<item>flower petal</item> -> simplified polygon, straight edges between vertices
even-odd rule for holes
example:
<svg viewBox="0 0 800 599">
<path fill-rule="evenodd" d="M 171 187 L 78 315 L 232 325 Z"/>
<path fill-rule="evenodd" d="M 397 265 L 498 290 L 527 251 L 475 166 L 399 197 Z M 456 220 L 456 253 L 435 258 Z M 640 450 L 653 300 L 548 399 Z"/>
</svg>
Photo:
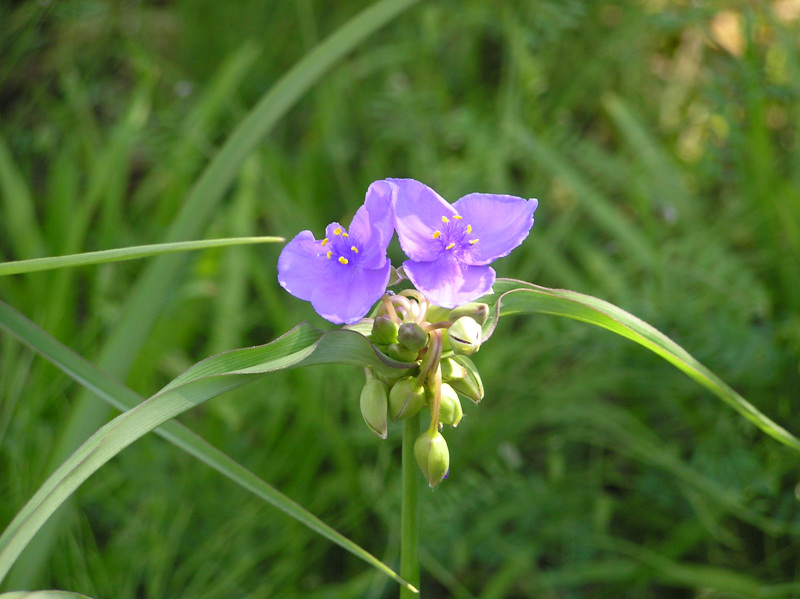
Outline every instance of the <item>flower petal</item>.
<svg viewBox="0 0 800 599">
<path fill-rule="evenodd" d="M 411 260 L 404 262 L 403 268 L 407 276 L 418 290 L 436 305 L 446 308 L 454 308 L 474 300 L 482 295 L 490 292 L 495 279 L 496 274 L 493 269 L 487 266 L 472 266 L 461 262 L 450 254 L 445 254 L 440 259 L 430 262 L 419 262 Z"/>
<path fill-rule="evenodd" d="M 361 247 L 360 265 L 367 268 L 382 268 L 386 260 L 386 251 L 394 231 L 393 213 L 391 199 L 393 189 L 387 181 L 375 181 L 367 190 L 365 204 L 361 206 L 354 217 L 349 230 L 350 235 Z"/>
<path fill-rule="evenodd" d="M 283 248 L 278 260 L 278 281 L 288 292 L 302 300 L 310 301 L 313 293 L 319 284 L 321 278 L 325 277 L 327 270 L 327 261 L 320 257 L 321 247 L 319 242 L 314 240 L 312 232 L 307 230 L 299 233 Z"/>
<path fill-rule="evenodd" d="M 391 265 L 387 259 L 382 268 L 370 269 L 339 267 L 336 263 L 332 263 L 327 275 L 317 282 L 317 286 L 312 294 L 311 302 L 316 312 L 326 319 L 336 324 L 352 324 L 364 317 L 385 292 L 390 274 Z"/>
<path fill-rule="evenodd" d="M 326 238 L 332 241 L 336 237 L 341 236 L 345 229 L 337 222 L 332 222 L 326 227 L 325 234 Z"/>
<path fill-rule="evenodd" d="M 473 265 L 485 265 L 496 259 L 507 255 L 526 238 L 534 222 L 533 215 L 538 205 L 537 199 L 526 200 L 518 197 L 502 195 L 473 193 L 463 197 L 452 205 L 462 217 L 472 228 L 471 237 L 479 240 L 462 256 L 465 263 Z"/>
<path fill-rule="evenodd" d="M 441 245 L 433 236 L 443 216 L 449 217 L 456 214 L 454 208 L 429 187 L 413 179 L 387 179 L 393 186 L 393 202 L 395 218 L 395 225 L 401 246 L 405 254 L 413 260 L 425 262 L 437 259 L 441 252 Z"/>
</svg>

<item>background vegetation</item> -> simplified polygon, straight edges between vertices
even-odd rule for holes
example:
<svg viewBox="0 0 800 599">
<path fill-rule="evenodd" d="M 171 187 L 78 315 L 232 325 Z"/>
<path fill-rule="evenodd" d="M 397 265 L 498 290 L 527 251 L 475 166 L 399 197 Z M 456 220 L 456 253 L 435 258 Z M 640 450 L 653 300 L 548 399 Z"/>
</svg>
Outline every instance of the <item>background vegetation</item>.
<svg viewBox="0 0 800 599">
<path fill-rule="evenodd" d="M 320 80 L 247 160 L 234 185 L 194 237 L 293 234 L 351 218 L 373 179 L 406 176 L 424 181 L 452 201 L 472 190 L 540 198 L 533 234 L 514 255 L 496 264 L 499 274 L 596 295 L 638 315 L 669 335 L 764 411 L 796 434 L 800 429 L 800 3 L 565 0 L 427 0 L 411 7 Z M 423 587 L 427 597 L 677 598 L 682 597 L 791 597 L 800 595 L 800 460 L 790 450 L 767 438 L 682 374 L 637 346 L 579 323 L 540 316 L 506 320 L 476 358 L 488 395 L 449 436 L 452 475 L 436 492 L 422 492 Z M 162 242 L 195 180 L 237 123 L 266 91 L 316 44 L 371 3 L 366 0 L 273 2 L 65 0 L 4 3 L 0 8 L 0 259 L 9 260 Z M 7 588 L 63 588 L 100 598 L 395 597 L 394 583 L 152 434 L 130 448 L 85 483 L 50 536 L 35 543 L 7 582 Z M 303 319 L 326 326 L 310 307 L 280 290 L 276 280 L 277 245 L 199 252 L 170 280 L 154 326 L 123 335 L 114 333 L 147 260 L 0 279 L 0 296 L 71 347 L 148 397 L 194 362 L 225 349 L 268 342 Z M 399 518 L 399 426 L 381 443 L 362 423 L 357 400 L 363 377 L 357 369 L 319 367 L 279 374 L 219 398 L 180 418 L 185 424 L 359 544 L 396 567 Z M 111 412 L 45 361 L 4 333 L 0 338 L 0 528 L 5 526 L 69 449 L 103 423 Z"/>
</svg>

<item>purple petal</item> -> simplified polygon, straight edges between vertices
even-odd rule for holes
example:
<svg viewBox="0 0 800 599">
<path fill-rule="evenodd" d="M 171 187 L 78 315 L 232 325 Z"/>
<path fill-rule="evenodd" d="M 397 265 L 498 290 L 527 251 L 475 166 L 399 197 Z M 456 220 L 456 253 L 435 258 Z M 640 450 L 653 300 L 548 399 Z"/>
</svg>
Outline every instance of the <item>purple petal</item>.
<svg viewBox="0 0 800 599">
<path fill-rule="evenodd" d="M 331 240 L 340 235 L 345 229 L 337 222 L 332 222 L 326 227 L 325 232 L 325 237 Z M 338 229 L 339 233 L 335 233 Z"/>
<path fill-rule="evenodd" d="M 441 244 L 436 241 L 433 235 L 442 222 L 443 215 L 449 217 L 456 214 L 454 208 L 429 187 L 413 179 L 387 179 L 393 186 L 393 202 L 395 218 L 395 225 L 401 246 L 405 254 L 413 260 L 425 262 L 437 259 L 441 252 Z"/>
<path fill-rule="evenodd" d="M 336 324 L 352 324 L 363 318 L 384 293 L 388 282 L 391 266 L 388 259 L 382 268 L 374 269 L 350 268 L 331 262 L 327 274 L 319 280 L 311 298 L 312 304 L 316 312 L 326 319 Z"/>
<path fill-rule="evenodd" d="M 307 230 L 301 232 L 284 247 L 278 259 L 278 281 L 289 293 L 303 300 L 309 301 L 321 278 L 325 276 L 328 267 L 327 260 L 320 256 L 321 246 L 319 242 L 315 241 L 312 233 Z"/>
<path fill-rule="evenodd" d="M 452 205 L 462 217 L 464 222 L 472 226 L 471 237 L 478 240 L 462 258 L 466 263 L 474 265 L 485 265 L 496 259 L 507 255 L 526 238 L 534 222 L 533 214 L 539 204 L 536 199 L 527 200 L 518 197 L 503 195 L 473 193 L 463 197 Z"/>
<path fill-rule="evenodd" d="M 404 262 L 403 267 L 404 271 L 415 287 L 433 303 L 444 308 L 454 308 L 474 300 L 490 291 L 496 275 L 494 270 L 487 266 L 473 266 L 460 262 L 450 254 L 445 254 L 438 260 L 430 262 L 419 262 L 411 260 Z"/>
<path fill-rule="evenodd" d="M 367 268 L 382 268 L 386 260 L 386 250 L 394 231 L 393 213 L 391 201 L 392 188 L 390 184 L 385 181 L 376 181 L 369 188 L 366 194 L 365 204 L 361 206 L 354 217 L 349 230 L 352 239 L 358 243 L 361 252 L 359 264 Z"/>
</svg>

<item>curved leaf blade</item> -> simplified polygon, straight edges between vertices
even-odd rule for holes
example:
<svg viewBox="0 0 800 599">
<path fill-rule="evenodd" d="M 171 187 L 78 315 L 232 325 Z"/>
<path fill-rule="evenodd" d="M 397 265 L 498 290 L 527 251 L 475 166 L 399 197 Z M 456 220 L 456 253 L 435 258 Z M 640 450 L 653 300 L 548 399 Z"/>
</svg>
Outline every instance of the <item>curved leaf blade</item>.
<svg viewBox="0 0 800 599">
<path fill-rule="evenodd" d="M 655 328 L 620 308 L 597 298 L 572 291 L 547 288 L 524 282 L 508 279 L 498 279 L 494 286 L 495 295 L 483 297 L 483 301 L 495 306 L 495 313 L 485 326 L 485 337 L 491 336 L 499 315 L 531 313 L 542 313 L 566 317 L 602 327 L 629 339 L 647 348 L 666 360 L 710 391 L 769 436 L 800 452 L 800 440 L 791 433 L 761 412 L 680 346 Z"/>
<path fill-rule="evenodd" d="M 66 591 L 48 590 L 43 591 L 17 591 L 0 594 L 0 599 L 92 599 L 85 595 Z"/>
<path fill-rule="evenodd" d="M 154 396 L 114 419 L 99 430 L 70 456 L 51 476 L 17 515 L 0 538 L 0 581 L 4 578 L 18 556 L 36 532 L 53 512 L 93 473 L 135 440 L 183 412 L 207 400 L 276 370 L 316 364 L 346 364 L 366 366 L 383 371 L 409 366 L 381 356 L 367 339 L 354 331 L 336 330 L 325 333 L 306 324 L 302 324 L 270 344 L 223 353 L 200 362 Z M 379 560 L 320 521 L 286 497 L 280 496 L 279 507 L 341 546 L 366 561 L 411 590 L 415 589 Z M 243 486 L 272 502 L 275 498 L 272 488 L 241 466 L 236 470 Z M 1 318 L 6 310 L 0 310 Z"/>
<path fill-rule="evenodd" d="M 275 243 L 286 241 L 281 237 L 237 237 L 231 238 L 167 243 L 136 246 L 61 256 L 48 257 L 8 262 L 0 262 L 0 276 L 35 272 L 70 267 L 74 267 L 129 260 L 177 252 L 249 244 Z"/>
<path fill-rule="evenodd" d="M 212 468 L 332 542 L 337 544 L 379 570 L 391 575 L 382 562 L 342 535 L 321 520 L 180 423 L 173 420 L 156 429 L 155 433 Z M 132 390 L 62 344 L 17 311 L 0 300 L 0 325 L 13 335 L 49 360 L 74 380 L 87 388 L 109 404 L 123 411 L 131 409 L 142 403 L 144 399 Z M 321 332 L 305 326 L 306 343 L 312 343 L 320 338 Z M 295 343 L 302 345 L 302 341 L 295 339 Z"/>
</svg>

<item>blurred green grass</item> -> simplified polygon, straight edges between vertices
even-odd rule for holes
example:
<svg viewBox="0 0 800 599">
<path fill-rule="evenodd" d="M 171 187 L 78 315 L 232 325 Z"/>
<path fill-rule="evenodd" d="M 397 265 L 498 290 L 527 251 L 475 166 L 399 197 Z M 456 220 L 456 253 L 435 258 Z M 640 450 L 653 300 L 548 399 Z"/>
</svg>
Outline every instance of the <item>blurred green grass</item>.
<svg viewBox="0 0 800 599">
<path fill-rule="evenodd" d="M 769 415 L 797 434 L 800 393 L 800 21 L 786 12 L 798 3 L 673 3 L 440 0 L 417 5 L 370 39 L 299 102 L 248 161 L 202 236 L 284 235 L 350 219 L 371 180 L 404 175 L 426 182 L 452 201 L 472 190 L 539 197 L 536 226 L 523 247 L 496 265 L 500 275 L 588 293 L 618 304 L 667 333 Z M 423 492 L 423 587 L 431 597 L 790 597 L 799 594 L 798 458 L 756 431 L 681 374 L 631 344 L 582 325 L 540 317 L 502 320 L 497 334 L 476 358 L 488 395 L 449 436 L 452 475 L 436 492 Z M 139 3 L 65 0 L 58 3 L 22 2 L 0 6 L 0 255 L 4 261 L 161 242 L 202 168 L 255 101 L 310 49 L 369 2 Z M 396 587 L 355 559 L 156 438 L 147 437 L 104 468 L 83 487 L 58 532 L 55 547 L 29 587 L 69 589 L 96 597 L 393 597 Z M 363 425 L 358 409 L 359 371 L 322 367 L 280 375 L 215 400 L 181 419 L 192 429 L 392 566 L 398 562 L 399 428 L 381 443 Z M 269 341 L 303 319 L 323 324 L 308 306 L 281 291 L 274 275 L 279 248 L 254 246 L 202 253 L 177 277 L 152 333 L 133 363 L 127 384 L 147 396 L 195 361 L 224 349 Z M 42 482 L 79 388 L 4 334 L 0 339 L 0 518 L 3 527 Z M 0 296 L 87 358 L 96 360 L 144 264 L 119 264 L 0 279 Z"/>
</svg>

